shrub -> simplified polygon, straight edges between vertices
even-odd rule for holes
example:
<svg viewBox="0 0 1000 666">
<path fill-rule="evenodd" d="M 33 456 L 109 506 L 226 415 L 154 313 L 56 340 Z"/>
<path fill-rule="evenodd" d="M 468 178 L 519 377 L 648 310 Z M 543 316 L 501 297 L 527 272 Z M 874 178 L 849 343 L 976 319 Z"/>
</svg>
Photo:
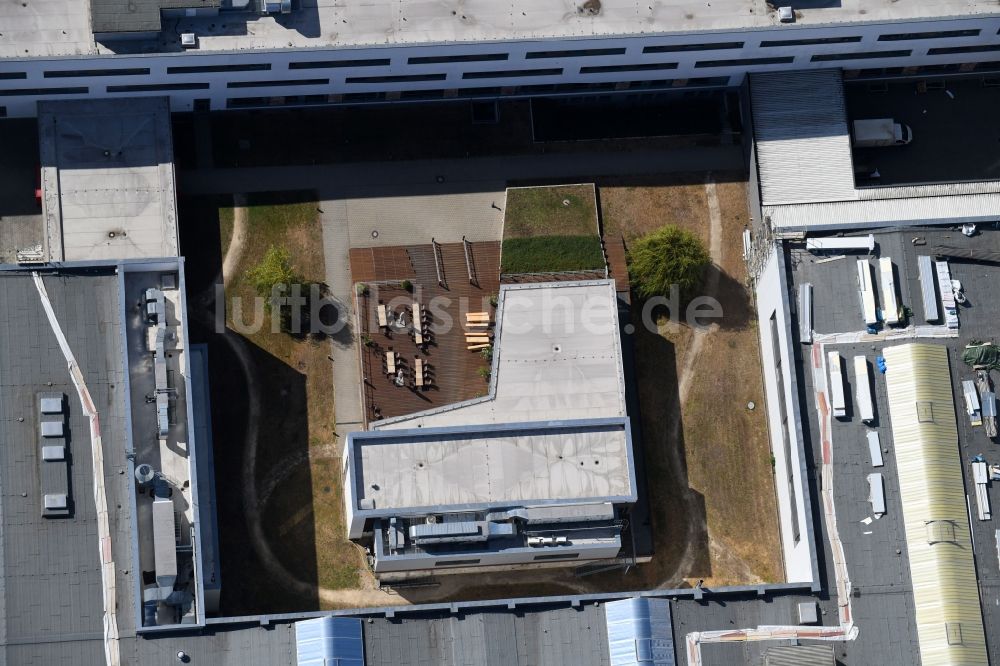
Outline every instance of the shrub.
<svg viewBox="0 0 1000 666">
<path fill-rule="evenodd" d="M 672 285 L 678 285 L 682 298 L 689 299 L 702 282 L 705 271 L 711 262 L 710 256 L 703 243 L 690 232 L 668 225 L 636 241 L 629 250 L 629 273 L 635 290 L 640 299 L 661 295 L 666 296 L 670 294 Z"/>
<path fill-rule="evenodd" d="M 413 292 L 413 283 L 409 280 L 407 279 L 402 281 L 401 285 L 403 289 L 409 292 Z"/>
<path fill-rule="evenodd" d="M 286 248 L 271 245 L 260 263 L 247 271 L 246 278 L 254 288 L 260 296 L 270 297 L 275 286 L 280 284 L 288 286 L 294 283 L 300 283 L 304 282 L 294 271 L 291 265 L 289 252 Z"/>
</svg>

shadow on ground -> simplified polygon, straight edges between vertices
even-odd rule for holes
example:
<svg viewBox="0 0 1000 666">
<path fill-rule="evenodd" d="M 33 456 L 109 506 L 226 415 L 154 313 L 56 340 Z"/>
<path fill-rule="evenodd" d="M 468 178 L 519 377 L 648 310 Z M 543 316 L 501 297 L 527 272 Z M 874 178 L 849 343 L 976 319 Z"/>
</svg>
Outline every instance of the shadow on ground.
<svg viewBox="0 0 1000 666">
<path fill-rule="evenodd" d="M 209 352 L 210 383 L 223 586 L 220 612 L 225 616 L 251 613 L 300 611 L 320 608 L 318 595 L 297 593 L 272 576 L 271 569 L 259 559 L 248 526 L 248 512 L 244 492 L 248 433 L 255 415 L 248 413 L 250 396 L 243 368 L 228 339 L 239 335 L 227 329 L 217 330 L 214 295 L 221 268 L 221 242 L 219 238 L 218 202 L 207 200 L 180 201 L 181 247 L 185 257 L 191 342 L 206 342 Z M 297 578 L 315 590 L 318 580 L 314 526 L 310 509 L 314 496 L 309 465 L 301 465 L 263 498 L 263 481 L 278 461 L 290 458 L 308 460 L 308 426 L 305 375 L 268 353 L 243 339 L 257 383 L 262 409 L 257 421 L 258 432 L 255 476 L 258 493 L 256 509 L 260 511 L 265 533 L 276 557 Z"/>
</svg>

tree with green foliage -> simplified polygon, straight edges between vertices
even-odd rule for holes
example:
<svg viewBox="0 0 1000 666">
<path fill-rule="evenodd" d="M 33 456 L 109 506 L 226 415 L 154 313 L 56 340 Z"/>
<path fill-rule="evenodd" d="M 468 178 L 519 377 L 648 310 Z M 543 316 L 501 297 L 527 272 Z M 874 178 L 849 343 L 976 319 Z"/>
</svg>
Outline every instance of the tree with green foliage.
<svg viewBox="0 0 1000 666">
<path fill-rule="evenodd" d="M 677 285 L 682 298 L 689 299 L 702 282 L 705 271 L 711 262 L 710 256 L 701 240 L 688 231 L 669 225 L 648 234 L 632 244 L 628 252 L 630 277 L 637 295 L 644 299 L 656 296 L 669 296 L 672 285 Z"/>
<path fill-rule="evenodd" d="M 286 248 L 271 245 L 260 263 L 247 271 L 246 278 L 260 296 L 270 297 L 275 286 L 280 284 L 286 286 L 302 282 L 301 278 L 295 273 L 291 265 L 289 252 Z"/>
</svg>

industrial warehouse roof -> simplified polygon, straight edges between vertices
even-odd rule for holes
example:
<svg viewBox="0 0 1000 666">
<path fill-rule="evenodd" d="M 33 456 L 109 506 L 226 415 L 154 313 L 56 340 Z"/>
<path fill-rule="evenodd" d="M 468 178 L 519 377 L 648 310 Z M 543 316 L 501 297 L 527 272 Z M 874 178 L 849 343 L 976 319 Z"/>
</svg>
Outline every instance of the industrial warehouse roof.
<svg viewBox="0 0 1000 666">
<path fill-rule="evenodd" d="M 166 97 L 105 100 L 51 101 L 38 103 L 38 119 L 41 160 L 46 255 L 51 261 L 97 260 L 115 260 L 146 257 L 172 257 L 178 255 L 177 219 L 169 106 Z"/>
<path fill-rule="evenodd" d="M 808 71 L 752 74 L 750 80 L 754 134 L 756 145 L 762 202 L 765 206 L 855 199 L 855 193 L 850 144 L 841 73 L 838 68 Z"/>
<path fill-rule="evenodd" d="M 981 222 L 995 220 L 1000 209 L 1000 181 L 988 181 L 881 187 L 855 188 L 850 134 L 841 71 L 836 69 L 752 74 L 750 78 L 751 101 L 761 202 L 764 216 L 777 233 L 942 223 Z"/>
<path fill-rule="evenodd" d="M 599 605 L 587 604 L 574 608 L 557 608 L 532 612 L 485 611 L 438 618 L 414 619 L 378 619 L 363 625 L 365 642 L 365 662 L 367 666 L 439 666 L 443 665 L 466 666 L 610 666 L 604 609 Z"/>
<path fill-rule="evenodd" d="M 562 420 L 625 417 L 624 379 L 618 319 L 617 296 L 613 279 L 501 286 L 498 304 L 490 392 L 486 397 L 373 424 L 374 429 L 429 427 L 547 421 L 557 417 Z"/>
<path fill-rule="evenodd" d="M 917 631 L 922 665 L 927 666 L 988 664 L 960 457 L 958 453 L 958 435 L 950 377 L 947 348 L 941 345 L 915 343 L 886 348 L 883 352 L 887 364 L 886 379 L 893 444 L 897 459 L 901 461 L 898 473 L 907 549 L 911 571 Z"/>
<path fill-rule="evenodd" d="M 348 444 L 354 497 L 360 509 L 367 499 L 375 510 L 448 507 L 459 505 L 500 505 L 528 501 L 575 501 L 631 498 L 634 502 L 635 486 L 630 436 L 625 418 L 605 421 L 545 422 L 498 426 L 475 426 L 467 428 L 425 428 L 417 430 L 389 430 L 350 434 Z"/>
<path fill-rule="evenodd" d="M 0 323 L 0 483 L 2 490 L 0 548 L 0 663 L 70 663 L 82 666 L 105 664 L 103 592 L 89 425 L 31 274 L 23 271 L 0 271 L 0 308 L 6 314 Z M 128 507 L 128 477 L 111 472 L 123 466 L 126 443 L 126 384 L 124 379 L 118 280 L 112 269 L 101 274 L 78 275 L 70 272 L 42 277 L 54 314 L 78 362 L 101 422 L 100 441 L 106 454 L 105 484 L 108 506 Z M 39 466 L 55 464 L 40 461 L 37 397 L 39 392 L 64 394 L 68 437 L 70 516 L 43 519 Z M 120 635 L 132 635 L 134 611 L 129 510 L 112 511 L 109 547 L 116 562 L 117 616 Z"/>
</svg>

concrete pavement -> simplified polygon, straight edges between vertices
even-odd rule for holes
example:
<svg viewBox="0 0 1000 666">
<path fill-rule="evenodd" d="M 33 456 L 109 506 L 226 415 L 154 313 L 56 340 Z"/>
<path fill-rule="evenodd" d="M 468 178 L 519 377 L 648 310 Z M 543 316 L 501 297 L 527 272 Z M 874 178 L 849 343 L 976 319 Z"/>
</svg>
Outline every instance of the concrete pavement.
<svg viewBox="0 0 1000 666">
<path fill-rule="evenodd" d="M 353 288 L 350 271 L 349 249 L 357 247 L 429 243 L 432 236 L 443 242 L 458 242 L 464 235 L 471 240 L 500 240 L 505 186 L 510 181 L 544 181 L 579 182 L 602 176 L 624 177 L 687 171 L 743 171 L 743 158 L 739 145 L 657 151 L 563 153 L 462 159 L 221 169 L 197 169 L 178 173 L 180 195 L 193 195 L 314 190 L 319 200 L 327 281 L 331 295 L 348 324 L 332 341 L 337 436 L 343 440 L 350 431 L 362 429 L 364 419 Z"/>
</svg>

